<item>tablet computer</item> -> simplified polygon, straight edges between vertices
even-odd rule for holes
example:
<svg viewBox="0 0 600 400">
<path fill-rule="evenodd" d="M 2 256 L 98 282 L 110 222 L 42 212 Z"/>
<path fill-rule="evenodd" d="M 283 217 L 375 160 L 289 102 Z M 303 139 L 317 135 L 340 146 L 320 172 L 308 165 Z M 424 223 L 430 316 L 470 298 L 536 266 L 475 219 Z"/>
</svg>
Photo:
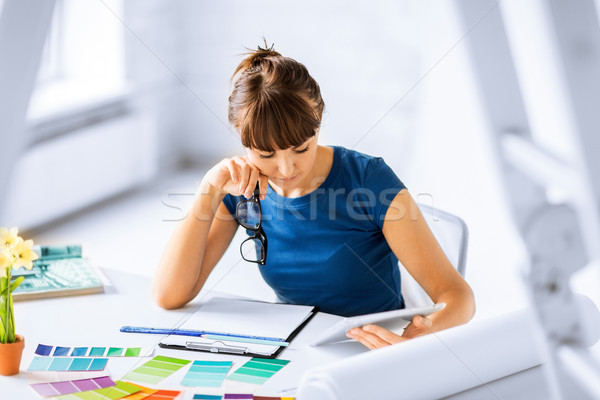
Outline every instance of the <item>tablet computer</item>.
<svg viewBox="0 0 600 400">
<path fill-rule="evenodd" d="M 310 344 L 316 346 L 348 339 L 345 333 L 350 329 L 363 326 L 367 324 L 380 324 L 395 321 L 402 321 L 410 322 L 414 316 L 419 315 L 426 316 L 442 309 L 446 306 L 444 302 L 430 306 L 413 308 L 388 311 L 345 318 L 329 328 L 322 333 Z"/>
</svg>

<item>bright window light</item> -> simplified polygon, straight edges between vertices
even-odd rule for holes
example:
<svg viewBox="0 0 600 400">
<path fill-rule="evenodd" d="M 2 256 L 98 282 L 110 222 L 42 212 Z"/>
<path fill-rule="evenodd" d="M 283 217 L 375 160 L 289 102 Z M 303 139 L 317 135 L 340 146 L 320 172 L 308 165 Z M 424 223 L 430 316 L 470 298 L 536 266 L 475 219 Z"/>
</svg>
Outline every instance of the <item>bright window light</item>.
<svg viewBox="0 0 600 400">
<path fill-rule="evenodd" d="M 49 31 L 38 75 L 37 86 L 33 94 L 29 110 L 29 119 L 43 118 L 81 108 L 81 106 L 104 100 L 111 97 L 122 94 L 125 84 L 124 46 L 124 31 L 121 21 L 115 15 L 122 15 L 122 0 L 105 0 L 101 2 L 83 2 L 76 0 L 57 0 L 52 25 Z"/>
</svg>

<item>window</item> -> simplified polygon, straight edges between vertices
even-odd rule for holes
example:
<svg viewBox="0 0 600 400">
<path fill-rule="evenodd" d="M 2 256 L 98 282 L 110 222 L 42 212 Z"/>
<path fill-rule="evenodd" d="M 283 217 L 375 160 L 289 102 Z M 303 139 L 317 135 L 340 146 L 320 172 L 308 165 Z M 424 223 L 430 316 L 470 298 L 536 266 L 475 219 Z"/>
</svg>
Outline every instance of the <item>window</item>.
<svg viewBox="0 0 600 400">
<path fill-rule="evenodd" d="M 78 112 L 95 103 L 104 102 L 112 97 L 122 95 L 125 87 L 124 44 L 124 31 L 121 20 L 116 16 L 122 14 L 122 0 L 105 0 L 101 2 L 83 2 L 76 0 L 56 0 L 53 21 L 48 36 L 38 75 L 37 86 L 32 95 L 28 116 L 30 121 L 60 115 L 78 110 Z"/>
</svg>

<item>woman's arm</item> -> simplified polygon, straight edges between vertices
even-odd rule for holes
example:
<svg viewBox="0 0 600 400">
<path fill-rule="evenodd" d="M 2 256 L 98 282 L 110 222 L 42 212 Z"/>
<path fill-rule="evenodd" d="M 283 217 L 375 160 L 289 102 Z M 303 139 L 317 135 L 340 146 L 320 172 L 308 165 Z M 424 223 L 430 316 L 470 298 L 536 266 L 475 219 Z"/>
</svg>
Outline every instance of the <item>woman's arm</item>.
<svg viewBox="0 0 600 400">
<path fill-rule="evenodd" d="M 179 308 L 194 298 L 202 288 L 208 277 L 228 247 L 237 229 L 238 224 L 222 202 L 226 194 L 251 196 L 258 180 L 261 184 L 261 195 L 266 194 L 267 178 L 260 175 L 258 170 L 247 162 L 243 156 L 230 159 L 225 159 L 210 170 L 203 179 L 187 216 L 179 225 L 171 237 L 160 259 L 153 284 L 153 296 L 158 305 L 167 309 Z"/>
<path fill-rule="evenodd" d="M 401 336 L 374 325 L 367 326 L 349 332 L 349 336 L 359 340 L 368 347 L 374 348 L 466 323 L 473 317 L 475 310 L 473 291 L 449 261 L 428 226 L 418 207 L 406 189 L 397 194 L 387 211 L 383 227 L 383 233 L 392 250 L 411 275 L 435 303 L 447 303 L 445 308 L 427 317 L 415 317 Z"/>
</svg>

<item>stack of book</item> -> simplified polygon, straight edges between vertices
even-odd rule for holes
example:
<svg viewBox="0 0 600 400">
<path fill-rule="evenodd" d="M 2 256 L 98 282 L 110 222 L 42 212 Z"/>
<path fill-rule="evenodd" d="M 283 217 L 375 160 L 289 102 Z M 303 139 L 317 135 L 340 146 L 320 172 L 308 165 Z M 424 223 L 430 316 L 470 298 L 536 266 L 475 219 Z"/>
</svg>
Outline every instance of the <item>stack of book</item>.
<svg viewBox="0 0 600 400">
<path fill-rule="evenodd" d="M 80 245 L 57 245 L 47 246 L 43 245 L 33 249 L 41 256 L 34 263 L 32 270 L 21 268 L 12 271 L 13 280 L 20 276 L 25 276 L 25 280 L 21 284 L 12 294 L 15 301 L 40 298 L 99 293 L 104 292 L 104 283 L 100 271 L 86 258 L 82 257 L 82 250 Z"/>
</svg>

